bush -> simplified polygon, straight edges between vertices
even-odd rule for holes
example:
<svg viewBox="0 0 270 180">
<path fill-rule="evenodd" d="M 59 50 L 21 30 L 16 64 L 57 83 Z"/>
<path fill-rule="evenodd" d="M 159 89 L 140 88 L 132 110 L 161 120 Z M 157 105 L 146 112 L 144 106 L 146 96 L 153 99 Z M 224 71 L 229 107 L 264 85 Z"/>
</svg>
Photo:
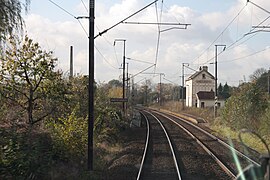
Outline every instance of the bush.
<svg viewBox="0 0 270 180">
<path fill-rule="evenodd" d="M 269 139 L 270 135 L 270 130 L 269 132 L 270 128 L 270 105 L 266 110 L 264 115 L 261 120 L 260 130 L 259 128 L 259 130 L 261 135 L 265 137 L 268 137 Z"/>
<path fill-rule="evenodd" d="M 80 158 L 80 159 L 85 157 L 86 153 L 87 143 L 87 133 L 88 135 L 87 126 L 87 118 L 85 118 L 77 117 L 76 112 L 77 114 L 79 110 L 79 106 L 76 106 L 75 108 L 70 115 L 65 118 L 60 118 L 56 121 L 53 120 L 48 123 L 47 122 L 47 127 L 50 129 L 52 137 L 54 141 L 55 148 L 57 149 L 60 156 L 65 159 L 64 157 L 68 158 L 69 157 Z"/>
<path fill-rule="evenodd" d="M 254 83 L 249 83 L 242 85 L 237 92 L 230 97 L 225 104 L 224 111 L 223 109 L 222 116 L 225 124 L 235 130 L 239 130 L 244 128 L 257 131 L 260 126 L 260 121 L 264 114 L 267 107 L 267 99 L 264 92 Z"/>
<path fill-rule="evenodd" d="M 2 138 L 1 141 L 1 152 L 0 171 L 2 172 L 0 178 L 7 179 L 44 179 L 48 178 L 47 172 L 50 170 L 52 163 L 53 156 L 52 151 L 52 145 L 50 136 L 46 133 L 41 133 L 33 132 L 30 130 L 23 132 L 18 132 L 11 130 L 2 130 L 0 134 Z"/>
</svg>

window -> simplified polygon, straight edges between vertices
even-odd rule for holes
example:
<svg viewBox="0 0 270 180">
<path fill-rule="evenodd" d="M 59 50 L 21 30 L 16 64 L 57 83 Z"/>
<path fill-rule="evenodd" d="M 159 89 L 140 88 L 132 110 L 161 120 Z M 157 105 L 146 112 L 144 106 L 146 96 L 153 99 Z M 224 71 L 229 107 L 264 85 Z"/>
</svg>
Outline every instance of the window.
<svg viewBox="0 0 270 180">
<path fill-rule="evenodd" d="M 206 79 L 206 78 L 205 74 L 202 74 L 202 79 Z"/>
<path fill-rule="evenodd" d="M 204 108 L 205 106 L 205 102 L 201 102 L 201 108 Z"/>
</svg>

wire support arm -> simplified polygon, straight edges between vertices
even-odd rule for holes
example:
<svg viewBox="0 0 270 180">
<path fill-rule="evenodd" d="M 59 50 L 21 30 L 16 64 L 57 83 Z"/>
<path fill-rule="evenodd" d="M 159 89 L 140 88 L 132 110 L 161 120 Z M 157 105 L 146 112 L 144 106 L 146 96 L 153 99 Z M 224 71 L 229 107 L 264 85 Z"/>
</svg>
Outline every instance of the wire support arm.
<svg viewBox="0 0 270 180">
<path fill-rule="evenodd" d="M 98 33 L 94 38 L 94 39 L 98 37 L 103 35 L 105 33 L 117 26 L 125 21 L 130 18 L 142 11 L 152 5 L 158 1 L 159 0 L 156 0 L 146 6 L 137 11 L 126 18 L 117 23 L 109 28 L 104 30 L 104 31 Z"/>
<path fill-rule="evenodd" d="M 258 8 L 269 14 L 270 14 L 270 11 L 269 11 L 262 7 L 249 0 L 247 0 L 247 2 L 252 4 Z"/>
<path fill-rule="evenodd" d="M 128 24 L 132 24 L 147 25 L 168 25 L 166 26 L 178 25 L 185 26 L 186 27 L 191 25 L 192 24 L 187 24 L 183 23 L 185 24 L 181 23 L 166 23 L 162 22 L 164 23 L 160 23 L 146 22 L 123 22 L 121 23 Z"/>
<path fill-rule="evenodd" d="M 134 78 L 136 76 L 140 74 L 144 74 L 142 73 L 144 72 L 151 68 L 155 66 L 155 64 L 152 65 L 137 73 L 131 77 L 129 78 Z"/>
</svg>

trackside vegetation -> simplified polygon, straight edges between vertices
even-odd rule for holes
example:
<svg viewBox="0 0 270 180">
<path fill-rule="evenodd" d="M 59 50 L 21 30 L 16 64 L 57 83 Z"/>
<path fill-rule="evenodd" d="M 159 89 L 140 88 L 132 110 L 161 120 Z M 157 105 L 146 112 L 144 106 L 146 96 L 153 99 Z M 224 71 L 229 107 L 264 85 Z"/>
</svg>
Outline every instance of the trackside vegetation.
<svg viewBox="0 0 270 180">
<path fill-rule="evenodd" d="M 0 157 L 0 179 L 78 179 L 98 179 L 95 173 L 90 174 L 86 172 L 87 154 L 87 139 L 88 85 L 88 76 L 65 77 L 61 71 L 56 69 L 57 60 L 51 51 L 47 52 L 40 47 L 41 46 L 26 35 L 22 40 L 11 38 L 5 43 L 9 44 L 5 50 L 1 55 L 0 80 L 0 142 L 1 146 Z M 106 149 L 102 149 L 97 146 L 104 143 L 109 144 L 113 144 L 117 142 L 118 135 L 121 130 L 125 129 L 126 124 L 120 112 L 117 104 L 111 104 L 109 94 L 117 90 L 119 85 L 99 83 L 101 84 L 95 84 L 95 115 L 94 133 L 95 169 L 101 172 L 104 170 L 105 162 L 101 156 L 106 153 Z"/>
<path fill-rule="evenodd" d="M 218 116 L 215 120 L 213 115 L 214 113 L 213 108 L 187 108 L 189 107 L 182 108 L 181 102 L 171 101 L 165 102 L 162 108 L 178 113 L 186 113 L 195 115 L 195 116 L 204 118 L 208 123 L 209 127 L 217 134 L 229 139 L 239 140 L 238 136 L 239 132 L 243 129 L 247 129 L 253 131 L 257 133 L 270 144 L 270 99 L 268 83 L 270 72 L 263 68 L 261 68 L 254 71 L 254 72 L 250 77 L 250 82 L 245 82 L 241 84 L 237 87 L 231 87 L 227 85 L 227 82 L 223 87 L 220 83 L 218 90 L 219 90 L 219 94 L 223 96 L 226 100 L 225 106 L 218 110 Z M 251 134 L 245 133 L 243 136 L 244 143 L 250 147 L 257 150 L 261 153 L 265 153 L 266 149 L 259 139 Z"/>
</svg>

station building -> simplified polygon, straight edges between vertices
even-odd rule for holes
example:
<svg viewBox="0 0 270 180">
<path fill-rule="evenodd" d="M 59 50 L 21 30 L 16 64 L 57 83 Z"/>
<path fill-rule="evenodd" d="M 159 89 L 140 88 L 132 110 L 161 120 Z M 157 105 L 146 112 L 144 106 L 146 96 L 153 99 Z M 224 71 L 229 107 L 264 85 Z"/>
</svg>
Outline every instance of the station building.
<svg viewBox="0 0 270 180">
<path fill-rule="evenodd" d="M 204 67 L 200 67 L 199 71 L 196 72 L 189 77 L 186 81 L 186 106 L 189 107 L 196 107 L 201 108 L 210 107 L 214 107 L 215 103 L 215 78 L 212 74 L 208 72 L 208 67 L 206 66 L 202 66 Z M 218 108 L 224 106 L 225 100 L 220 97 L 218 97 L 217 104 Z"/>
</svg>

